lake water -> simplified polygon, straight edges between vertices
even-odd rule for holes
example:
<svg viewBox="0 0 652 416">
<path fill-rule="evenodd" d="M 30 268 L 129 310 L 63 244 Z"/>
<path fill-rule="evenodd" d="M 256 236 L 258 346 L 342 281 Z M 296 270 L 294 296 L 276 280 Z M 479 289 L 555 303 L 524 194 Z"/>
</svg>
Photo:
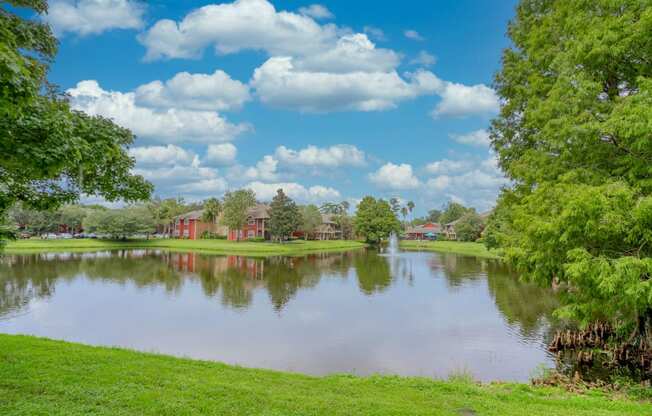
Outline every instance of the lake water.
<svg viewBox="0 0 652 416">
<path fill-rule="evenodd" d="M 315 374 L 346 373 L 365 375 L 374 373 L 444 377 L 462 371 L 482 380 L 528 380 L 538 366 L 554 367 L 554 357 L 545 350 L 550 334 L 550 315 L 557 302 L 552 292 L 521 283 L 496 261 L 456 255 L 406 251 L 390 258 L 369 250 L 264 259 L 144 250 L 121 250 L 104 252 L 9 255 L 0 258 L 0 333 L 28 334 L 98 345 L 119 346 L 187 357 L 216 360 L 233 364 Z"/>
</svg>

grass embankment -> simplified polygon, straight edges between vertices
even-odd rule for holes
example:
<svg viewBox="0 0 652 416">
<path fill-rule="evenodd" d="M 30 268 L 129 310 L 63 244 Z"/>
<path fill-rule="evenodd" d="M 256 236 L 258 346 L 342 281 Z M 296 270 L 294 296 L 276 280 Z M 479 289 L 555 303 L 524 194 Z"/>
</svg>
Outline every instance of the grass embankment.
<svg viewBox="0 0 652 416">
<path fill-rule="evenodd" d="M 407 378 L 392 376 L 361 377 L 340 375 L 322 378 L 264 370 L 249 369 L 212 362 L 197 361 L 111 348 L 94 347 L 24 336 L 0 335 L 0 415 L 284 415 L 526 415 L 530 416 L 575 415 L 639 415 L 652 413 L 652 405 L 621 399 L 612 399 L 597 391 L 583 395 L 571 394 L 556 388 L 533 387 L 525 384 L 478 384 L 463 380 L 439 381 L 422 378 Z"/>
<path fill-rule="evenodd" d="M 446 252 L 473 256 L 485 258 L 499 258 L 499 256 L 494 252 L 488 250 L 483 244 L 474 242 L 442 241 L 425 241 L 405 240 L 400 242 L 400 248 L 407 250 L 418 250 L 442 252 Z"/>
<path fill-rule="evenodd" d="M 164 239 L 137 240 L 131 239 L 127 241 L 94 239 L 75 239 L 53 240 L 29 239 L 8 242 L 4 251 L 11 253 L 20 253 L 58 251 L 88 251 L 106 249 L 144 248 L 158 248 L 176 251 L 192 251 L 225 254 L 236 254 L 252 256 L 293 255 L 311 252 L 328 251 L 342 251 L 363 248 L 365 244 L 355 241 L 342 241 L 338 240 L 326 241 L 307 241 L 299 240 L 285 243 L 255 242 L 243 241 L 239 242 L 213 239 L 199 240 Z"/>
</svg>

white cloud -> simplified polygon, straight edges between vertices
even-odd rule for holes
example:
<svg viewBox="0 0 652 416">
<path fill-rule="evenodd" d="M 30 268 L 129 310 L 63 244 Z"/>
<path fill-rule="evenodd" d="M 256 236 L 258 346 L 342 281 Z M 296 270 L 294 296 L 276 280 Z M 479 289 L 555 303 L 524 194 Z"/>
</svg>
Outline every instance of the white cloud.
<svg viewBox="0 0 652 416">
<path fill-rule="evenodd" d="M 245 102 L 250 99 L 249 89 L 247 85 L 233 79 L 223 71 L 217 70 L 212 74 L 191 74 L 187 72 L 180 72 L 164 83 L 158 80 L 139 86 L 135 91 L 136 104 L 149 107 L 162 108 L 177 107 L 196 110 L 221 111 L 241 108 Z"/>
<path fill-rule="evenodd" d="M 62 35 L 68 32 L 82 35 L 99 34 L 112 29 L 139 29 L 143 27 L 142 17 L 145 11 L 145 4 L 138 1 L 122 0 L 55 0 L 50 2 L 48 13 L 41 18 L 50 24 L 57 35 Z"/>
<path fill-rule="evenodd" d="M 255 70 L 251 83 L 262 102 L 274 106 L 309 112 L 341 111 L 345 110 L 374 111 L 387 109 L 395 107 L 398 101 L 409 99 L 423 94 L 434 93 L 434 80 L 439 80 L 432 74 L 426 74 L 422 71 L 412 75 L 409 84 L 395 72 L 362 72 L 336 73 L 303 71 L 295 68 L 292 57 L 275 57 L 269 59 L 260 67 Z"/>
<path fill-rule="evenodd" d="M 211 195 L 215 196 L 224 193 L 228 188 L 228 184 L 224 178 L 213 178 L 211 179 L 204 179 L 194 182 L 177 186 L 175 189 L 179 192 L 196 195 Z"/>
<path fill-rule="evenodd" d="M 415 58 L 410 61 L 411 64 L 426 66 L 431 66 L 435 64 L 436 62 L 436 57 L 433 55 L 423 50 L 419 52 L 419 54 Z"/>
<path fill-rule="evenodd" d="M 329 19 L 334 17 L 334 14 L 326 7 L 320 4 L 313 4 L 306 7 L 299 8 L 300 14 L 304 15 L 309 16 L 316 19 Z"/>
<path fill-rule="evenodd" d="M 431 114 L 434 119 L 443 116 L 462 117 L 464 116 L 482 114 L 493 114 L 499 111 L 499 100 L 494 90 L 482 84 L 470 86 L 457 83 L 446 82 L 438 93 L 442 98 L 441 102 L 434 109 Z"/>
<path fill-rule="evenodd" d="M 277 171 L 278 161 L 270 155 L 266 155 L 258 162 L 255 167 L 250 167 L 246 169 L 244 173 L 245 177 L 251 180 L 274 181 L 278 180 L 278 175 Z"/>
<path fill-rule="evenodd" d="M 366 34 L 372 39 L 373 39 L 377 41 L 383 41 L 387 40 L 385 33 L 379 28 L 372 26 L 364 26 L 363 31 Z"/>
<path fill-rule="evenodd" d="M 289 165 L 298 165 L 314 167 L 331 167 L 331 168 L 343 166 L 363 166 L 366 162 L 366 158 L 365 153 L 357 148 L 356 146 L 344 144 L 340 144 L 325 148 L 321 148 L 311 145 L 299 150 L 290 149 L 284 146 L 279 146 L 275 152 L 275 156 L 279 161 Z"/>
<path fill-rule="evenodd" d="M 138 38 L 147 47 L 146 59 L 173 58 L 195 58 L 201 55 L 204 48 L 211 46 L 219 53 L 225 54 L 247 49 L 262 50 L 272 55 L 295 55 L 322 50 L 335 42 L 341 30 L 332 24 L 320 25 L 308 16 L 290 12 L 277 12 L 272 4 L 265 0 L 238 0 L 232 3 L 227 3 L 207 5 L 191 12 L 179 22 L 167 19 L 160 20 Z"/>
<path fill-rule="evenodd" d="M 130 129 L 138 136 L 164 142 L 215 142 L 232 140 L 236 136 L 250 129 L 249 125 L 243 124 L 235 125 L 228 122 L 216 112 L 187 110 L 174 108 L 159 110 L 142 107 L 136 104 L 134 92 L 123 93 L 103 90 L 95 80 L 88 80 L 79 82 L 76 87 L 66 91 L 71 97 L 71 103 L 74 109 L 86 112 L 91 115 L 100 115 L 112 119 L 118 124 Z"/>
<path fill-rule="evenodd" d="M 269 201 L 275 196 L 278 189 L 283 189 L 286 194 L 292 198 L 300 202 L 321 202 L 329 200 L 339 199 L 341 195 L 338 191 L 333 188 L 321 186 L 320 185 L 307 187 L 294 182 L 276 183 L 264 183 L 256 181 L 246 185 L 245 188 L 252 189 L 256 194 L 257 199 L 265 201 Z"/>
<path fill-rule="evenodd" d="M 212 144 L 208 146 L 204 159 L 204 163 L 220 165 L 229 165 L 235 162 L 237 154 L 237 148 L 233 144 L 229 143 L 224 143 L 220 144 Z"/>
<path fill-rule="evenodd" d="M 489 133 L 488 131 L 482 129 L 476 130 L 466 134 L 459 135 L 455 134 L 451 134 L 450 137 L 457 142 L 463 144 L 481 147 L 486 147 L 490 145 Z"/>
<path fill-rule="evenodd" d="M 419 180 L 413 173 L 412 165 L 406 164 L 402 164 L 398 165 L 391 163 L 387 163 L 374 172 L 369 175 L 369 179 L 378 186 L 382 188 L 398 190 L 413 189 L 417 188 L 420 184 Z"/>
<path fill-rule="evenodd" d="M 425 169 L 428 173 L 437 175 L 446 174 L 458 173 L 469 169 L 471 164 L 469 161 L 458 161 L 443 159 L 444 160 L 435 161 L 427 165 Z"/>
<path fill-rule="evenodd" d="M 135 158 L 138 166 L 145 165 L 189 165 L 194 163 L 198 163 L 197 155 L 178 146 L 172 144 L 165 146 L 144 146 L 131 148 L 128 152 L 130 156 Z"/>
<path fill-rule="evenodd" d="M 447 200 L 456 200 L 476 207 L 481 210 L 486 210 L 494 204 L 501 187 L 509 183 L 498 168 L 495 157 L 491 155 L 482 161 L 474 160 L 453 161 L 445 159 L 431 163 L 426 168 L 427 172 L 438 175 L 429 179 L 424 186 L 425 194 L 438 198 L 438 203 L 443 203 Z"/>
<path fill-rule="evenodd" d="M 426 39 L 420 35 L 416 30 L 409 29 L 404 31 L 404 36 L 409 39 L 418 41 L 422 41 Z"/>
</svg>

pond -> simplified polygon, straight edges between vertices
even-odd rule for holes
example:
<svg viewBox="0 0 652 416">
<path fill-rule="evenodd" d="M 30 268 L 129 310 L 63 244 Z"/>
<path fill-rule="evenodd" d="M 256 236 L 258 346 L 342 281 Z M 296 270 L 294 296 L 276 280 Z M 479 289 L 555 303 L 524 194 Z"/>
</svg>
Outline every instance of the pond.
<svg viewBox="0 0 652 416">
<path fill-rule="evenodd" d="M 315 254 L 298 257 L 255 258 L 146 250 L 119 250 L 87 253 L 55 253 L 5 256 L 0 259 L 0 333 L 27 334 L 97 345 L 119 346 L 186 357 L 216 360 L 232 364 L 314 374 L 347 373 L 365 375 L 374 373 L 444 377 L 457 373 L 469 373 L 479 380 L 528 380 L 539 366 L 554 367 L 555 359 L 546 349 L 551 334 L 551 313 L 558 302 L 552 292 L 521 282 L 497 261 L 456 255 L 424 252 L 404 252 L 388 257 L 371 250 Z"/>
</svg>

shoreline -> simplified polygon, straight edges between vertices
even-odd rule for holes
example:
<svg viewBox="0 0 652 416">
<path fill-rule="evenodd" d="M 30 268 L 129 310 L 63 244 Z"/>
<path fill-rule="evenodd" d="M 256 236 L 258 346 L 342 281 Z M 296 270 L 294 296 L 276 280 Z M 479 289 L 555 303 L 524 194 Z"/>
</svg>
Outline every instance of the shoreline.
<svg viewBox="0 0 652 416">
<path fill-rule="evenodd" d="M 496 253 L 488 250 L 482 243 L 470 242 L 448 241 L 429 241 L 403 240 L 399 242 L 399 247 L 404 250 L 411 251 L 432 251 L 436 252 L 458 254 L 490 259 L 500 259 L 501 257 Z"/>
<path fill-rule="evenodd" d="M 586 394 L 570 393 L 557 387 L 539 387 L 521 383 L 477 383 L 463 377 L 453 377 L 448 380 L 382 375 L 371 376 L 335 375 L 317 377 L 294 373 L 239 367 L 211 361 L 195 360 L 109 347 L 99 347 L 22 335 L 0 335 L 0 413 L 7 415 L 30 414 L 79 414 L 168 415 L 177 414 L 364 415 L 446 415 L 467 414 L 490 415 L 637 415 L 652 412 L 652 404 L 606 394 L 598 390 L 592 390 Z"/>
</svg>

